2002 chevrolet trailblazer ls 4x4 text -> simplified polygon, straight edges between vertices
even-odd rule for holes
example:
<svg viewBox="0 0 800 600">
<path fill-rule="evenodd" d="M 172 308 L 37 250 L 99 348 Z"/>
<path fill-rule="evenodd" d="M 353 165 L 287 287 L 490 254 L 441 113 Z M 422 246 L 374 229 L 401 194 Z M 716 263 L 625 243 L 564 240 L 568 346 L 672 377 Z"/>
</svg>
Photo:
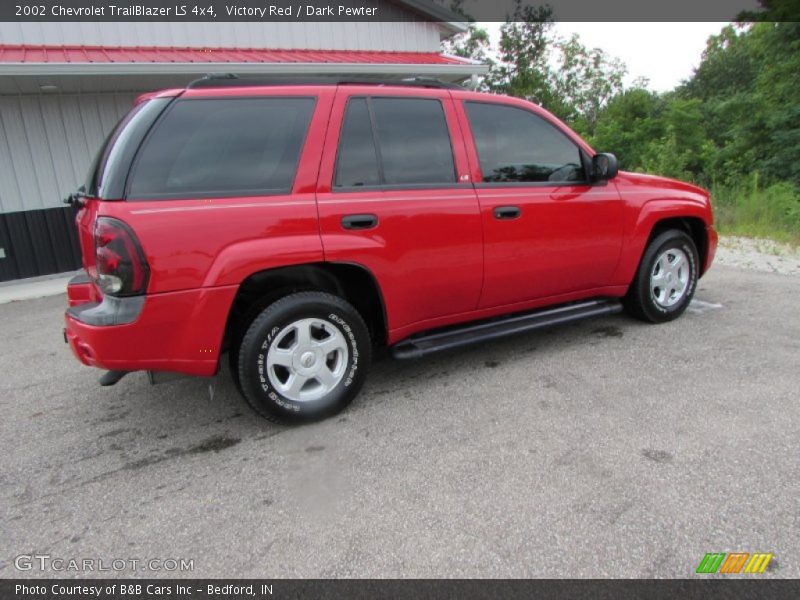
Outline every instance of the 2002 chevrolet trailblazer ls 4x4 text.
<svg viewBox="0 0 800 600">
<path fill-rule="evenodd" d="M 521 99 L 478 93 L 436 82 L 261 82 L 209 77 L 181 89 L 143 95 L 106 141 L 83 189 L 71 198 L 83 205 L 77 217 L 85 271 L 69 283 L 65 336 L 81 363 L 110 370 L 100 382 L 111 385 L 130 370 L 167 371 L 203 376 L 214 375 L 226 350 L 235 384 L 254 409 L 270 419 L 301 420 L 329 415 L 347 405 L 363 385 L 374 348 L 388 345 L 396 358 L 420 357 L 434 351 L 623 309 L 645 321 L 664 322 L 679 316 L 691 301 L 698 279 L 712 262 L 717 242 L 708 193 L 684 182 L 618 171 L 614 155 L 599 154 L 545 110 Z"/>
</svg>

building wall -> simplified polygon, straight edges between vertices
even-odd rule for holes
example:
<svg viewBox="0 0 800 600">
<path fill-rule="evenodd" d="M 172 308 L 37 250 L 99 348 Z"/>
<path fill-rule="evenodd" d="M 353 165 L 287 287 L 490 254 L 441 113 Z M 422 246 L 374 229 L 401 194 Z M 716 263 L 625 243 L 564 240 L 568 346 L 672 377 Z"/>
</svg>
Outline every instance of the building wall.
<svg viewBox="0 0 800 600">
<path fill-rule="evenodd" d="M 61 199 L 85 180 L 87 170 L 95 153 L 110 130 L 130 108 L 136 94 L 113 94 L 0 96 L 0 180 L 4 181 L 0 189 L 0 213 L 62 206 Z"/>
<path fill-rule="evenodd" d="M 81 265 L 73 221 L 73 209 L 63 204 L 61 200 L 84 181 L 93 158 L 109 131 L 130 108 L 136 93 L 112 94 L 73 94 L 0 96 L 0 231 L 0 265 L 0 281 L 54 273 L 76 269 Z"/>
<path fill-rule="evenodd" d="M 92 22 L 72 23 L 46 22 L 0 22 L 0 43 L 10 45 L 80 45 L 207 47 L 338 49 L 339 50 L 438 51 L 440 40 L 440 24 L 415 20 L 414 16 L 388 3 L 383 9 L 392 13 L 400 21 L 375 23 L 359 22 L 335 22 L 261 23 L 239 22 L 189 23 L 170 22 L 156 23 L 140 22 L 110 23 Z"/>
</svg>

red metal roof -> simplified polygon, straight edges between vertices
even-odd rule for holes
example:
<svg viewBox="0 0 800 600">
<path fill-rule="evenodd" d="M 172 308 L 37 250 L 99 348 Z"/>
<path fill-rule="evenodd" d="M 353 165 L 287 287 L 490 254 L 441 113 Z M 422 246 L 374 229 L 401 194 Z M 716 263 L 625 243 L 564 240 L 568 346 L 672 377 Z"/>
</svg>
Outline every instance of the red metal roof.
<svg viewBox="0 0 800 600">
<path fill-rule="evenodd" d="M 60 46 L 0 45 L 0 63 L 36 64 L 139 63 L 299 63 L 341 63 L 458 65 L 469 64 L 469 61 L 432 52 L 407 52 L 328 50 L 200 48 L 155 47 Z"/>
</svg>

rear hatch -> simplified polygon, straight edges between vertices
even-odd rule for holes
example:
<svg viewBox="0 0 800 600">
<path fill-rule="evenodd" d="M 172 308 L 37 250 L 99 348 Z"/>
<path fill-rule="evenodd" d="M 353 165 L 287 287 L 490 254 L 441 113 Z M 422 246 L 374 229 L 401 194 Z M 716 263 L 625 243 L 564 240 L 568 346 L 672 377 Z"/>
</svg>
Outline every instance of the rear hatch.
<svg viewBox="0 0 800 600">
<path fill-rule="evenodd" d="M 83 266 L 93 281 L 97 278 L 94 236 L 95 223 L 103 202 L 121 201 L 124 197 L 126 180 L 136 153 L 147 133 L 166 107 L 181 91 L 171 90 L 156 94 L 147 94 L 139 97 L 129 113 L 121 119 L 102 145 L 90 169 L 86 182 L 77 195 L 78 201 L 81 205 L 76 218 Z"/>
</svg>

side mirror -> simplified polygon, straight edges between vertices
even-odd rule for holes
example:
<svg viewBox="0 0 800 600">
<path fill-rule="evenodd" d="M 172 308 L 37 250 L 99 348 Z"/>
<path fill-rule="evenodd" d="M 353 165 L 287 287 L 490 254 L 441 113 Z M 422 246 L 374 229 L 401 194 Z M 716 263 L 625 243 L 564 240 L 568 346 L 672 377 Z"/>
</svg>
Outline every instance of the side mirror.
<svg viewBox="0 0 800 600">
<path fill-rule="evenodd" d="M 612 179 L 618 174 L 618 162 L 616 156 L 610 153 L 599 153 L 592 158 L 592 179 L 595 181 L 604 181 Z"/>
</svg>

